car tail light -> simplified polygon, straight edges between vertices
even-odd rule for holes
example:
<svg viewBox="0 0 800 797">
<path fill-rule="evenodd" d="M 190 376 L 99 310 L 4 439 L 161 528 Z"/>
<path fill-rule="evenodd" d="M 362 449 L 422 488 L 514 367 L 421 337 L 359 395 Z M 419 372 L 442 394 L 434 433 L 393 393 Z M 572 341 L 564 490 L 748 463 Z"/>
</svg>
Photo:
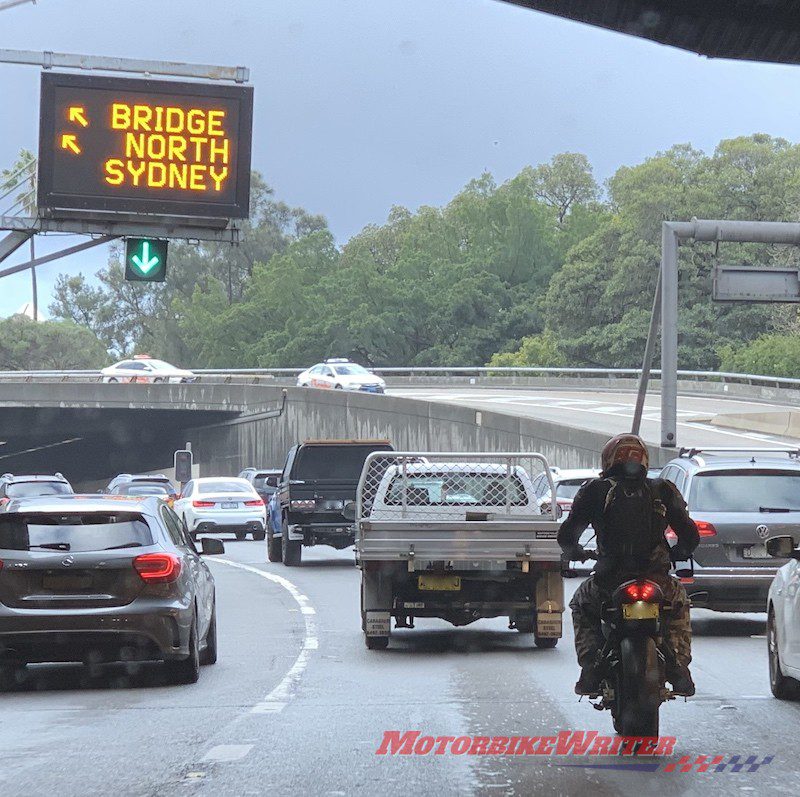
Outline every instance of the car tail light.
<svg viewBox="0 0 800 797">
<path fill-rule="evenodd" d="M 0 499 L 0 506 L 3 506 L 10 502 L 10 499 L 7 497 L 3 497 L 1 498 Z"/>
<path fill-rule="evenodd" d="M 716 536 L 717 532 L 713 524 L 707 521 L 695 520 L 695 524 L 697 528 L 700 537 L 707 537 Z"/>
<path fill-rule="evenodd" d="M 265 505 L 263 499 L 259 498 L 260 499 L 249 500 L 244 502 L 244 506 L 249 507 L 257 507 Z"/>
<path fill-rule="evenodd" d="M 215 502 L 211 501 L 197 500 L 193 500 L 192 505 L 196 508 L 207 508 L 215 506 Z"/>
<path fill-rule="evenodd" d="M 677 541 L 677 535 L 673 529 L 669 525 L 665 531 L 665 536 L 667 540 L 672 541 Z"/>
<path fill-rule="evenodd" d="M 641 601 L 650 602 L 653 598 L 657 596 L 657 589 L 655 585 L 649 582 L 635 582 L 626 586 L 624 590 L 626 598 L 632 601 Z"/>
<path fill-rule="evenodd" d="M 133 559 L 133 566 L 142 580 L 148 583 L 167 583 L 174 582 L 179 577 L 181 570 L 181 560 L 177 555 L 169 553 L 151 553 L 139 555 Z"/>
</svg>

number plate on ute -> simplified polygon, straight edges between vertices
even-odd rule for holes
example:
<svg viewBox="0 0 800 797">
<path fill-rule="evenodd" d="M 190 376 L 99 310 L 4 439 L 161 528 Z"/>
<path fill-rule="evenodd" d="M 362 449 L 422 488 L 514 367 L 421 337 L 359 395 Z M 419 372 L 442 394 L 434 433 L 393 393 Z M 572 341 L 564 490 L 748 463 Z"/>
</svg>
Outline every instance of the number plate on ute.
<svg viewBox="0 0 800 797">
<path fill-rule="evenodd" d="M 756 544 L 754 545 L 743 547 L 743 558 L 757 559 L 770 558 L 768 553 L 764 544 Z"/>
<path fill-rule="evenodd" d="M 461 589 L 461 578 L 458 576 L 442 575 L 418 575 L 418 588 L 422 591 L 457 591 Z"/>
<path fill-rule="evenodd" d="M 649 603 L 642 601 L 638 601 L 630 604 L 623 604 L 622 608 L 623 612 L 623 618 L 626 620 L 646 620 L 657 619 L 659 616 L 659 603 Z"/>
</svg>

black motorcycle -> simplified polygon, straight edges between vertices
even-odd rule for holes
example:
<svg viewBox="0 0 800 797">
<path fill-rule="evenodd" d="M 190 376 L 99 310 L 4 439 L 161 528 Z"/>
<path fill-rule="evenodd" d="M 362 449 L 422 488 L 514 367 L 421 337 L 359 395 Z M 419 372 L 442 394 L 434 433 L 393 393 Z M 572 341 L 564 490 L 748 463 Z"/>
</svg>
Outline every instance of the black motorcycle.
<svg viewBox="0 0 800 797">
<path fill-rule="evenodd" d="M 592 705 L 598 710 L 611 710 L 615 731 L 624 736 L 639 736 L 656 737 L 659 733 L 659 710 L 663 702 L 674 699 L 674 695 L 665 685 L 666 657 L 673 655 L 670 646 L 663 641 L 671 608 L 658 584 L 646 578 L 638 578 L 621 583 L 613 593 L 610 602 L 602 605 L 602 627 L 605 644 L 599 655 L 598 667 L 601 683 L 600 691 L 588 697 L 600 699 Z M 585 551 L 583 560 L 596 559 L 596 553 Z M 681 577 L 689 577 L 690 571 L 675 571 Z"/>
</svg>

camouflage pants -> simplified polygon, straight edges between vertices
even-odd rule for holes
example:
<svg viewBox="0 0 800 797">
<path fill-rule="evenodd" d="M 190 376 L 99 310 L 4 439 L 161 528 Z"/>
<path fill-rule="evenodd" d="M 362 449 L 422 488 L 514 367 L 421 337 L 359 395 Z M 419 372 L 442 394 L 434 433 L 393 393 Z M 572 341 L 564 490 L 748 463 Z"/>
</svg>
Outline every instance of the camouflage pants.
<svg viewBox="0 0 800 797">
<path fill-rule="evenodd" d="M 610 600 L 610 593 L 598 586 L 593 575 L 584 581 L 576 591 L 569 605 L 572 611 L 576 650 L 578 661 L 581 666 L 591 666 L 605 643 L 601 628 L 601 604 Z M 672 610 L 666 635 L 679 665 L 688 666 L 691 661 L 691 627 L 689 613 L 689 600 L 684 587 L 677 579 L 670 577 L 656 579 L 664 591 L 665 600 L 672 604 Z"/>
</svg>

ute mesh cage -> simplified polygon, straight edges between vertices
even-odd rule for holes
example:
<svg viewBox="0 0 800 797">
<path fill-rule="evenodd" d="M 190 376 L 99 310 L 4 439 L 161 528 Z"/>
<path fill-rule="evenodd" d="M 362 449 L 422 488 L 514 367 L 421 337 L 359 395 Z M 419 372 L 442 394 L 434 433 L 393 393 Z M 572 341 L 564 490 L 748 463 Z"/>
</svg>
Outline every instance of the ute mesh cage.
<svg viewBox="0 0 800 797">
<path fill-rule="evenodd" d="M 491 520 L 558 520 L 558 506 L 551 498 L 556 492 L 549 464 L 542 454 L 527 452 L 473 453 L 429 452 L 372 452 L 364 462 L 357 493 L 357 519 L 362 520 L 415 520 L 424 521 Z"/>
</svg>

